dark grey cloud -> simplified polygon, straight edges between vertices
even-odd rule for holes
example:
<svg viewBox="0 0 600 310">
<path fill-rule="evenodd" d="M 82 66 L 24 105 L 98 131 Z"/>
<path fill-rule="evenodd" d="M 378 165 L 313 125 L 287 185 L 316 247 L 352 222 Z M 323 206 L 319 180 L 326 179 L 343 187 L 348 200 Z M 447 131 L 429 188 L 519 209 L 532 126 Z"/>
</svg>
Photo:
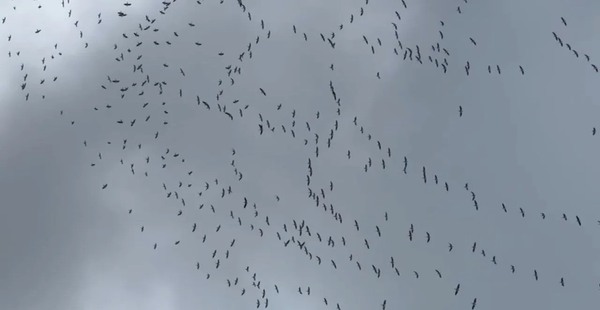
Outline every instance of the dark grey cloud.
<svg viewBox="0 0 600 310">
<path fill-rule="evenodd" d="M 235 1 L 174 2 L 162 15 L 160 2 L 124 7 L 118 0 L 100 4 L 38 2 L 20 4 L 14 12 L 11 3 L 1 6 L 7 20 L 0 32 L 14 35 L 3 47 L 2 72 L 0 119 L 0 309 L 230 309 L 253 307 L 265 288 L 271 309 L 320 309 L 326 296 L 332 309 L 376 309 L 386 299 L 388 309 L 469 308 L 475 297 L 479 308 L 564 308 L 574 304 L 595 305 L 598 287 L 595 177 L 597 145 L 591 129 L 597 126 L 593 68 L 598 46 L 593 40 L 595 3 L 580 6 L 541 2 L 465 3 L 417 3 L 396 1 L 272 3 L 246 3 L 252 22 Z M 418 46 L 424 63 L 401 60 L 405 49 Z M 313 171 L 310 188 L 318 195 L 325 193 L 316 206 L 305 184 L 309 157 Z M 298 245 L 281 246 L 292 237 L 305 241 L 314 259 L 309 260 Z M 294 234 L 292 220 L 308 224 L 313 236 Z M 449 62 L 446 75 L 428 61 L 429 56 Z M 579 52 L 580 58 L 554 40 L 552 30 Z M 241 67 L 232 86 L 226 68 Z M 321 41 L 321 32 L 328 39 L 335 31 L 335 49 Z M 329 148 L 326 141 L 337 119 L 339 125 Z M 330 212 L 331 205 L 344 217 L 341 225 Z M 503 74 L 488 74 L 487 66 L 500 66 Z M 328 88 L 331 81 L 340 100 L 339 107 Z M 438 41 L 450 54 L 431 51 Z M 252 286 L 254 272 L 261 283 L 261 290 Z M 146 16 L 157 21 L 145 32 Z M 315 132 L 319 135 L 319 158 L 315 154 Z M 26 72 L 28 85 L 24 92 L 19 87 Z M 475 210 L 470 191 L 475 192 L 479 210 Z M 396 39 L 392 22 L 396 23 L 402 50 Z M 403 174 L 403 156 L 408 158 L 407 174 Z M 462 284 L 459 295 L 453 296 L 456 283 Z M 427 184 L 422 181 L 422 167 L 426 166 Z M 381 279 L 374 274 L 372 265 L 381 269 Z M 400 275 L 389 265 L 392 255 Z M 232 114 L 233 120 L 219 110 L 219 105 Z M 361 224 L 359 233 L 352 225 L 355 219 Z M 120 19 L 115 12 L 126 11 L 128 16 Z M 162 94 L 155 83 L 165 81 Z M 407 238 L 412 223 L 413 242 Z M 336 247 L 326 245 L 330 235 Z M 227 280 L 240 282 L 228 288 Z M 141 87 L 147 75 L 151 82 Z"/>
</svg>

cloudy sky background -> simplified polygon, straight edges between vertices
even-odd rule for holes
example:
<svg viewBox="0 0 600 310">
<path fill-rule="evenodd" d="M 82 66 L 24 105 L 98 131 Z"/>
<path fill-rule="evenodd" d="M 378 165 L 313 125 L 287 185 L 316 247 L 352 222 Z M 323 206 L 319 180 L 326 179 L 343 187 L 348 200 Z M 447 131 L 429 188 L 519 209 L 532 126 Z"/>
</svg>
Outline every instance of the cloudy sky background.
<svg viewBox="0 0 600 310">
<path fill-rule="evenodd" d="M 594 89 L 599 77 L 590 64 L 600 59 L 600 47 L 594 37 L 600 5 L 594 1 L 406 2 L 408 9 L 399 1 L 305 1 L 292 4 L 265 0 L 244 4 L 252 14 L 251 22 L 235 1 L 174 2 L 163 16 L 161 1 L 135 2 L 129 8 L 114 0 L 91 4 L 73 1 L 62 8 L 59 1 L 8 1 L 0 5 L 1 32 L 0 124 L 0 309 L 254 309 L 261 292 L 251 285 L 254 271 L 267 292 L 270 309 L 341 309 L 379 309 L 384 299 L 389 309 L 470 309 L 473 298 L 477 298 L 477 309 L 537 309 L 592 308 L 600 300 L 600 260 L 597 187 L 599 142 L 591 128 L 600 127 L 598 97 Z M 320 266 L 292 244 L 285 248 L 275 233 L 291 239 L 292 219 L 306 222 L 314 234 L 300 238 L 324 260 Z M 327 189 L 325 202 L 343 214 L 343 225 L 307 197 L 306 178 L 308 157 L 313 163 L 312 190 Z M 404 60 L 392 52 L 397 45 L 391 21 L 396 23 L 403 47 L 420 46 L 423 64 Z M 448 74 L 430 63 L 431 45 L 438 41 L 450 51 Z M 278 128 L 258 134 L 259 113 Z M 242 67 L 231 88 L 225 67 L 230 64 Z M 579 58 L 552 38 L 552 30 L 581 54 Z M 325 144 L 334 120 L 340 121 L 330 149 Z M 341 104 L 341 116 L 328 88 L 332 80 Z M 146 16 L 157 19 L 149 31 L 138 31 Z M 333 248 L 315 239 L 316 232 L 336 240 Z M 335 31 L 335 50 L 319 38 Z M 235 121 L 218 112 L 217 103 L 226 104 Z M 476 193 L 479 209 L 475 211 L 466 183 Z M 296 112 L 296 139 L 289 133 L 294 108 Z M 487 73 L 488 64 L 501 66 L 503 74 Z M 216 248 L 222 266 L 216 270 L 211 254 Z M 132 63 L 143 63 L 144 74 L 132 73 Z M 165 194 L 177 190 L 187 206 Z M 314 152 L 314 132 L 320 135 L 318 159 Z M 119 88 L 136 83 L 121 100 Z M 152 83 L 167 81 L 161 96 Z M 196 102 L 196 95 L 211 105 L 210 112 Z M 232 186 L 232 194 L 221 198 L 221 188 Z M 372 273 L 371 264 L 381 267 L 381 279 Z M 152 81 L 150 86 L 139 87 L 147 73 Z M 228 288 L 226 280 L 239 277 L 239 284 Z M 362 169 L 370 156 L 374 163 L 367 173 Z M 298 293 L 298 287 L 311 287 L 311 295 Z M 422 166 L 427 167 L 428 183 L 422 183 Z M 404 155 L 408 158 L 408 174 L 402 173 Z M 411 223 L 415 229 L 412 243 L 407 238 Z M 252 41 L 253 59 L 248 59 L 247 44 Z M 239 182 L 230 160 L 244 176 Z M 389 265 L 393 255 L 400 277 Z M 23 92 L 20 87 L 26 72 L 28 84 Z M 453 296 L 456 283 L 462 284 L 460 294 Z M 354 218 L 360 222 L 360 233 L 353 228 Z M 251 202 L 247 209 L 242 208 L 244 196 Z M 350 255 L 364 266 L 360 272 Z M 225 90 L 218 102 L 215 97 L 220 88 Z M 470 251 L 474 241 L 479 245 L 475 254 Z M 123 51 L 126 61 L 114 61 Z M 254 218 L 253 202 L 261 215 Z M 249 107 L 240 118 L 238 108 Z M 122 82 L 109 84 L 107 76 Z M 470 76 L 463 68 L 470 61 Z M 434 173 L 442 183 L 434 185 Z M 328 192 L 330 179 L 336 188 Z"/>
</svg>

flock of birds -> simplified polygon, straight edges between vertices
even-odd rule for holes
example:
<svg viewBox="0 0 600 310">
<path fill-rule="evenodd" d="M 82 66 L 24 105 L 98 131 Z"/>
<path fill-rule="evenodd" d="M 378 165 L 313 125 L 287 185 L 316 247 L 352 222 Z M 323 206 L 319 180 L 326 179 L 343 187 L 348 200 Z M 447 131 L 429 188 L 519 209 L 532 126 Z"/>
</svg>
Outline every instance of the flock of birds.
<svg viewBox="0 0 600 310">
<path fill-rule="evenodd" d="M 170 16 L 170 9 L 179 5 L 204 7 L 209 0 L 191 2 L 172 0 L 163 2 L 155 16 L 147 15 L 136 21 L 137 27 L 121 34 L 112 47 L 115 63 L 123 72 L 107 75 L 98 86 L 112 103 L 92 107 L 93 112 L 117 125 L 124 136 L 119 141 L 100 142 L 83 140 L 83 147 L 107 147 L 99 152 L 90 166 L 95 167 L 105 160 L 102 154 L 133 150 L 139 153 L 161 143 L 162 133 L 170 127 L 169 114 L 179 109 L 193 108 L 225 122 L 244 122 L 252 124 L 257 139 L 268 139 L 277 136 L 306 150 L 305 173 L 302 177 L 308 199 L 305 216 L 294 218 L 271 208 L 285 201 L 286 196 L 274 193 L 271 203 L 259 203 L 248 193 L 239 193 L 240 185 L 255 182 L 237 162 L 240 150 L 233 145 L 229 159 L 231 171 L 207 180 L 202 173 L 193 169 L 193 155 L 186 156 L 169 145 L 156 157 L 149 150 L 141 161 L 126 162 L 126 155 L 117 160 L 133 175 L 153 176 L 153 172 L 169 170 L 172 166 L 185 170 L 175 182 L 161 182 L 165 197 L 177 205 L 172 215 L 182 217 L 199 212 L 204 218 L 214 218 L 217 214 L 226 215 L 230 222 L 210 226 L 194 222 L 189 229 L 195 236 L 149 245 L 154 251 L 165 251 L 174 246 L 217 240 L 206 253 L 206 262 L 197 261 L 189 266 L 204 273 L 207 280 L 236 291 L 243 296 L 251 295 L 257 309 L 269 307 L 269 298 L 285 290 L 307 297 L 317 295 L 324 305 L 333 309 L 353 309 L 352 305 L 308 286 L 288 287 L 268 280 L 250 266 L 242 266 L 247 275 L 228 278 L 220 270 L 236 266 L 230 259 L 241 242 L 238 238 L 226 239 L 218 235 L 234 226 L 270 245 L 288 248 L 317 268 L 329 268 L 339 273 L 358 272 L 375 279 L 394 277 L 400 278 L 445 277 L 444 271 L 436 268 L 429 270 L 408 270 L 376 240 L 385 236 L 394 219 L 387 210 L 377 210 L 378 224 L 365 226 L 362 219 L 352 216 L 352 212 L 335 203 L 337 179 L 331 175 L 320 175 L 317 168 L 323 155 L 352 162 L 351 169 L 357 168 L 363 173 L 385 173 L 420 179 L 425 184 L 439 186 L 444 192 L 461 191 L 472 206 L 472 212 L 498 212 L 516 216 L 528 221 L 558 219 L 566 225 L 597 225 L 596 221 L 590 221 L 566 210 L 560 214 L 534 213 L 523 207 L 509 206 L 499 201 L 497 207 L 479 206 L 477 193 L 468 183 L 449 180 L 402 154 L 398 154 L 384 141 L 372 134 L 358 116 L 345 113 L 343 96 L 332 78 L 327 85 L 330 95 L 316 110 L 284 103 L 272 94 L 275 90 L 269 85 L 261 86 L 245 98 L 235 98 L 235 90 L 244 78 L 251 78 L 253 73 L 244 69 L 261 51 L 261 45 L 280 36 L 291 36 L 308 44 L 320 44 L 332 54 L 336 54 L 336 41 L 342 32 L 356 33 L 359 39 L 374 57 L 391 52 L 404 61 L 431 67 L 443 74 L 453 71 L 463 71 L 468 76 L 475 70 L 486 70 L 488 74 L 526 76 L 528 70 L 522 65 L 505 66 L 491 63 L 482 69 L 467 63 L 457 64 L 452 57 L 454 53 L 443 41 L 449 24 L 441 19 L 438 25 L 438 38 L 428 46 L 410 44 L 401 40 L 402 15 L 410 9 L 409 0 L 399 0 L 389 22 L 390 39 L 359 34 L 353 25 L 368 13 L 371 5 L 367 0 L 334 29 L 313 33 L 302 25 L 292 25 L 287 29 L 270 28 L 268 20 L 253 17 L 253 11 L 241 0 L 234 5 L 247 22 L 256 26 L 259 32 L 237 52 L 223 51 L 198 39 L 200 22 L 184 21 L 178 31 L 165 32 L 158 25 Z M 526 273 L 535 281 L 544 281 L 563 287 L 576 279 L 545 277 L 545 269 L 520 267 L 518 261 L 510 261 L 477 241 L 449 240 L 418 228 L 418 223 L 411 223 L 403 237 L 410 243 L 420 243 L 441 249 L 446 252 L 469 251 L 512 274 Z M 30 67 L 19 61 L 21 54 L 28 52 L 10 44 L 17 34 L 7 36 L 7 56 L 17 64 L 22 76 L 19 87 L 26 102 L 34 95 L 42 100 L 46 99 L 46 85 L 58 80 L 59 76 L 45 74 L 48 66 L 64 54 L 58 42 L 53 44 L 53 51 L 40 59 L 40 67 Z M 199 69 L 180 66 L 168 58 L 173 49 L 193 49 L 195 53 L 217 58 L 226 63 L 220 75 L 213 80 L 217 90 L 212 94 L 195 94 L 194 90 L 182 87 L 187 79 L 193 80 Z M 335 140 L 341 129 L 358 134 L 369 147 L 369 157 Z M 548 36 L 598 72 L 588 53 L 575 49 L 557 29 Z M 74 27 L 79 29 L 80 21 L 75 18 L 69 0 L 62 0 L 61 6 Z M 137 4 L 126 2 L 113 14 L 123 19 L 133 18 L 130 10 Z M 364 253 L 348 252 L 347 259 L 339 260 L 333 253 L 363 246 Z M 164 56 L 165 62 L 145 61 L 144 56 L 149 50 Z M 454 295 L 468 294 L 457 280 L 447 292 Z M 389 297 L 381 300 L 377 307 L 383 309 L 399 309 Z M 83 49 L 93 45 L 82 29 L 78 31 Z M 478 297 L 470 295 L 464 308 L 478 309 Z M 7 30 L 14 21 L 9 11 L 0 25 Z M 144 206 L 135 206 L 125 211 L 131 216 L 144 212 Z M 98 12 L 96 20 L 81 20 L 81 23 L 102 24 L 103 14 Z M 465 44 L 477 47 L 477 38 L 465 36 Z M 462 14 L 469 3 L 463 0 L 454 14 Z M 336 63 L 323 68 L 323 75 L 336 70 Z M 458 104 L 456 118 L 469 113 Z M 374 257 L 389 257 L 387 265 L 376 262 Z M 567 27 L 566 19 L 560 16 L 556 27 Z M 373 79 L 385 79 L 384 72 L 374 71 Z M 30 35 L 43 36 L 46 30 L 37 28 Z M 109 181 L 98 186 L 107 192 L 112 188 Z M 134 128 L 144 135 L 125 136 Z M 28 79 L 29 74 L 41 76 L 38 82 Z M 332 229 L 323 227 L 323 220 L 338 233 L 326 233 Z M 181 80 L 167 81 L 166 76 L 177 76 Z M 133 105 L 138 106 L 131 112 L 120 112 Z M 319 218 L 319 223 L 311 223 L 309 215 Z M 65 117 L 69 114 L 61 110 L 59 114 Z M 223 4 L 226 0 L 213 0 Z M 138 230 L 145 232 L 143 224 Z"/>
</svg>

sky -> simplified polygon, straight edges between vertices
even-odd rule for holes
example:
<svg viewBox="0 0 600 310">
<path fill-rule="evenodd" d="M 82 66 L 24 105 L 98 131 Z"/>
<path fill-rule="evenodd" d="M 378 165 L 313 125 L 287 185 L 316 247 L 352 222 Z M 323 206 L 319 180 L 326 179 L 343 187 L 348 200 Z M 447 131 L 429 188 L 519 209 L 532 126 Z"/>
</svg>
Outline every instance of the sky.
<svg viewBox="0 0 600 310">
<path fill-rule="evenodd" d="M 599 173 L 600 131 L 596 62 L 600 67 L 600 47 L 592 31 L 600 26 L 600 4 L 595 1 L 477 1 L 349 0 L 285 2 L 265 0 L 246 2 L 228 0 L 180 1 L 92 1 L 7 1 L 0 3 L 0 207 L 0 309 L 256 309 L 283 309 L 425 309 L 473 309 L 523 309 L 591 308 L 600 302 L 600 216 L 596 186 Z"/>
</svg>

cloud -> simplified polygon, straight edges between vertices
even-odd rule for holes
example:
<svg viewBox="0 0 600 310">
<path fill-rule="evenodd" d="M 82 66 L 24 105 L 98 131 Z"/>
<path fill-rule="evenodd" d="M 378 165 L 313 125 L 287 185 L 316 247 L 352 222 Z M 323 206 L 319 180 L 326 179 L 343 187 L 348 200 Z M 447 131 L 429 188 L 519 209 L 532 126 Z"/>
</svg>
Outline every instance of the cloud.
<svg viewBox="0 0 600 310">
<path fill-rule="evenodd" d="M 3 75 L 0 132 L 0 244 L 4 244 L 0 262 L 2 308 L 19 309 L 233 309 L 266 304 L 278 309 L 306 309 L 338 304 L 344 309 L 379 308 L 385 299 L 389 308 L 467 308 L 475 297 L 479 307 L 503 309 L 516 307 L 547 308 L 593 303 L 596 290 L 595 205 L 595 159 L 593 71 L 586 60 L 554 42 L 552 30 L 595 62 L 591 38 L 592 11 L 546 3 L 544 13 L 531 3 L 474 3 L 444 4 L 388 2 L 245 3 L 246 13 L 233 1 L 173 2 L 166 11 L 159 2 L 127 7 L 116 1 L 104 4 L 42 4 L 43 9 L 25 3 L 14 12 L 6 5 L 7 21 L 0 31 L 15 36 L 6 49 L 22 55 L 2 59 L 1 66 L 12 69 Z M 488 73 L 487 65 L 502 67 L 502 74 Z M 448 62 L 446 75 L 433 61 Z M 410 48 L 415 59 L 403 60 L 404 51 Z M 334 31 L 335 50 L 321 35 L 330 40 Z M 560 16 L 567 16 L 568 28 L 561 25 Z M 27 72 L 27 90 L 19 87 Z M 330 82 L 340 100 L 338 105 L 331 92 Z M 454 297 L 456 284 L 461 283 L 461 293 Z M 437 42 L 450 53 L 436 51 Z M 425 166 L 428 183 L 421 177 Z M 41 35 L 31 32 L 43 26 Z M 402 173 L 407 156 L 407 174 Z"/>
</svg>

